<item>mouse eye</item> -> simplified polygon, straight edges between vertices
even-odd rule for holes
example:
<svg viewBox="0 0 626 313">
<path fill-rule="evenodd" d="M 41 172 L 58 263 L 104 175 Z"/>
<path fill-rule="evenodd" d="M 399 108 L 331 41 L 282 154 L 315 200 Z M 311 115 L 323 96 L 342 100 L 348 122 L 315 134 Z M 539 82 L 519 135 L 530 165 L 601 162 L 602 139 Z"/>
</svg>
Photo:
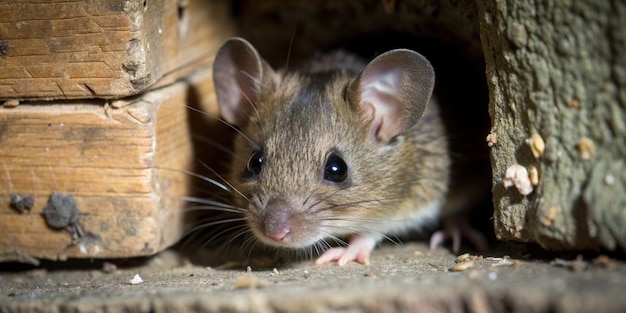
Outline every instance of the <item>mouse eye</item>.
<svg viewBox="0 0 626 313">
<path fill-rule="evenodd" d="M 263 162 L 263 156 L 261 151 L 254 151 L 247 163 L 246 169 L 250 174 L 254 176 L 258 176 L 261 170 Z"/>
<path fill-rule="evenodd" d="M 346 163 L 343 158 L 335 154 L 331 154 L 326 161 L 324 173 L 324 179 L 336 183 L 340 183 L 344 182 L 347 178 L 348 174 L 348 167 Z"/>
</svg>

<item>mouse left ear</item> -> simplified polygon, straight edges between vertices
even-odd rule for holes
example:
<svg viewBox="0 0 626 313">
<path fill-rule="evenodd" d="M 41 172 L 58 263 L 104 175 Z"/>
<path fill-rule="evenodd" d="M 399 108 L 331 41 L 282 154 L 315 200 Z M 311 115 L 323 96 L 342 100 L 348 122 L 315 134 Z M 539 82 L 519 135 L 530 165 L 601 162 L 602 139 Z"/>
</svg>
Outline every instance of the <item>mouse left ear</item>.
<svg viewBox="0 0 626 313">
<path fill-rule="evenodd" d="M 240 125 L 245 123 L 249 117 L 249 112 L 253 110 L 253 106 L 259 105 L 259 94 L 263 88 L 273 88 L 277 76 L 268 64 L 262 59 L 257 51 L 249 42 L 242 38 L 235 37 L 226 41 L 219 50 L 216 55 L 213 66 L 213 77 L 218 103 L 222 117 L 231 124 Z"/>
<path fill-rule="evenodd" d="M 369 63 L 362 72 L 349 86 L 347 92 L 351 104 L 359 107 L 367 120 L 371 121 L 370 128 L 370 139 L 376 142 L 389 142 L 392 138 L 405 131 L 417 123 L 422 116 L 431 97 L 434 85 L 435 76 L 433 68 L 429 61 L 419 53 L 405 49 L 398 49 L 381 54 Z"/>
</svg>

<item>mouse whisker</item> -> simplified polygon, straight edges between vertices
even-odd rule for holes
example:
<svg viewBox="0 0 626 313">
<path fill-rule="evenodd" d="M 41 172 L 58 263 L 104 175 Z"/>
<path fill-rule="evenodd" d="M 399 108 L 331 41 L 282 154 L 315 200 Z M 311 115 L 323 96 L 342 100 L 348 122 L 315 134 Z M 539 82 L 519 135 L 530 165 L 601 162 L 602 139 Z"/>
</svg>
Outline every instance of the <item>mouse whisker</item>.
<svg viewBox="0 0 626 313">
<path fill-rule="evenodd" d="M 261 119 L 257 107 L 253 102 L 244 92 L 240 90 L 241 95 L 245 98 L 252 109 L 255 113 L 255 114 L 262 134 L 264 129 L 262 120 Z M 260 82 L 248 73 L 244 71 L 242 71 L 242 73 L 250 78 L 254 82 L 256 89 L 260 88 Z M 247 117 L 248 116 L 249 120 L 253 120 L 254 119 L 250 119 L 250 115 L 246 113 Z"/>
<path fill-rule="evenodd" d="M 405 185 L 412 184 L 419 181 L 423 179 L 424 178 L 418 177 L 417 177 L 414 179 L 400 181 L 385 185 L 388 187 Z"/>
<path fill-rule="evenodd" d="M 356 225 L 352 225 L 346 226 L 344 225 L 340 228 L 343 230 L 348 229 L 351 233 L 356 234 L 368 234 L 366 233 L 378 235 L 382 238 L 386 240 L 397 246 L 402 246 L 403 244 L 401 239 L 395 235 L 386 233 L 382 231 L 379 231 L 373 228 L 368 227 L 361 224 Z M 349 222 L 358 222 L 358 220 L 349 219 Z M 349 245 L 343 241 L 342 241 L 345 245 Z"/>
<path fill-rule="evenodd" d="M 174 197 L 174 199 L 177 199 L 189 202 L 189 203 L 198 205 L 196 207 L 202 207 L 203 205 L 210 208 L 223 209 L 230 209 L 238 211 L 236 212 L 241 212 L 245 211 L 243 208 L 223 202 L 197 197 Z"/>
<path fill-rule="evenodd" d="M 263 200 L 262 200 L 260 194 L 256 193 L 257 194 L 253 194 L 253 198 L 247 202 L 252 206 L 257 207 L 262 207 L 264 202 L 265 203 L 267 202 Z"/>
<path fill-rule="evenodd" d="M 186 108 L 203 115 L 217 120 L 235 131 L 250 143 L 254 145 L 255 145 L 255 142 L 241 130 L 239 128 L 223 119 L 193 107 L 187 105 Z"/>
<path fill-rule="evenodd" d="M 198 221 L 198 225 L 197 225 L 192 228 L 187 230 L 185 234 L 190 234 L 200 230 L 203 230 L 210 227 L 217 225 L 223 225 L 228 223 L 239 222 L 243 221 L 246 219 L 242 217 L 240 218 L 218 219 L 213 218 L 213 219 L 208 218 Z M 211 221 L 212 222 L 207 222 L 207 221 Z"/>
<path fill-rule="evenodd" d="M 389 237 L 383 232 L 367 226 L 360 224 L 352 224 L 353 220 L 349 220 L 350 225 L 343 225 L 339 228 L 344 231 L 348 230 L 352 234 L 375 234 L 380 236 L 393 242 L 395 241 Z M 341 240 L 341 244 L 349 245 L 346 242 L 334 236 L 326 235 L 336 241 Z M 326 228 L 334 228 L 331 226 L 323 226 Z"/>
<path fill-rule="evenodd" d="M 313 244 L 309 250 L 309 256 L 307 257 L 311 258 L 315 255 L 320 255 L 332 247 L 332 245 L 324 239 L 322 239 Z"/>
<path fill-rule="evenodd" d="M 231 228 L 230 231 L 237 230 L 232 235 L 219 246 L 220 249 L 226 249 L 226 250 L 230 249 L 232 245 L 236 245 L 240 247 L 245 247 L 244 243 L 235 244 L 235 240 L 236 241 L 241 237 L 247 236 L 246 238 L 250 238 L 250 232 L 247 226 L 242 224 Z M 224 234 L 220 234 L 220 236 L 222 235 Z M 244 240 L 245 243 L 245 238 Z"/>
<path fill-rule="evenodd" d="M 181 197 L 178 199 L 197 204 L 202 204 L 205 206 L 196 206 L 184 209 L 185 211 L 206 210 L 220 210 L 226 212 L 241 213 L 246 211 L 245 209 L 234 205 L 229 204 L 208 199 L 201 198 L 197 197 Z"/>
<path fill-rule="evenodd" d="M 297 24 L 296 23 L 292 32 L 288 48 L 286 60 L 285 65 L 285 70 L 286 72 L 289 68 L 289 63 L 291 58 L 291 54 L 295 36 L 297 28 Z"/>
<path fill-rule="evenodd" d="M 321 243 L 322 245 L 322 250 L 325 250 L 332 247 L 332 244 L 328 242 L 328 240 L 332 240 L 336 245 L 343 246 L 349 246 L 348 242 L 333 234 L 333 232 L 329 232 L 325 231 L 322 228 L 322 236 L 324 238 L 320 240 L 316 243 Z"/>
<path fill-rule="evenodd" d="M 337 204 L 333 204 L 323 207 L 318 208 L 315 212 L 316 213 L 320 213 L 325 211 L 332 210 L 338 208 L 357 205 L 362 204 L 379 203 L 401 199 L 401 197 L 395 197 L 391 198 L 371 199 L 367 200 L 355 201 L 344 203 Z"/>
<path fill-rule="evenodd" d="M 322 207 L 315 211 L 317 213 L 329 210 L 338 207 L 343 207 L 353 205 L 369 203 L 374 202 L 379 202 L 390 201 L 399 199 L 403 199 L 403 197 L 391 197 L 393 198 L 374 199 L 358 201 L 339 204 L 337 204 L 327 207 Z M 339 192 L 344 190 L 348 188 L 342 188 L 336 190 L 325 197 L 310 205 L 308 209 L 310 209 L 323 202 L 326 201 Z M 415 178 L 417 179 L 398 182 L 388 185 L 389 186 L 393 186 L 407 184 L 411 184 L 421 179 L 422 178 Z M 311 198 L 311 194 L 307 199 L 307 201 L 310 196 Z"/>
<path fill-rule="evenodd" d="M 224 190 L 229 191 L 233 190 L 234 191 L 244 199 L 248 202 L 250 202 L 249 198 L 246 196 L 239 190 L 230 183 L 221 175 L 207 164 L 201 161 L 200 162 L 201 166 L 202 165 L 210 171 L 215 175 L 229 187 L 230 187 L 230 189 L 226 189 Z"/>
<path fill-rule="evenodd" d="M 240 253 L 241 253 L 246 250 L 248 251 L 248 256 L 246 257 L 250 260 L 252 252 L 259 247 L 269 247 L 263 243 L 259 240 L 254 235 L 249 232 L 248 231 L 249 236 L 247 236 L 241 246 L 244 249 L 241 249 Z M 241 235 L 246 234 L 245 232 Z"/>
<path fill-rule="evenodd" d="M 386 223 L 390 222 L 395 223 L 406 223 L 408 219 L 404 218 L 396 218 L 398 219 L 390 218 L 386 218 L 388 217 L 383 218 L 373 217 L 374 218 L 354 217 L 355 216 L 351 217 L 349 221 L 353 222 L 351 221 L 362 223 L 369 222 Z M 344 218 L 339 218 L 328 217 L 324 218 L 321 218 L 321 220 L 328 221 L 348 221 L 348 220 Z"/>
<path fill-rule="evenodd" d="M 187 229 L 184 234 L 185 241 L 181 248 L 183 248 L 192 242 L 196 242 L 201 241 L 205 243 L 200 246 L 203 247 L 212 242 L 224 234 L 239 228 L 246 228 L 244 224 L 240 221 L 244 218 L 231 218 L 227 219 L 221 218 L 214 217 L 210 218 L 205 218 L 195 222 L 196 226 Z M 209 240 L 201 239 L 213 235 Z"/>
<path fill-rule="evenodd" d="M 202 193 L 207 195 L 203 197 L 198 195 L 194 198 L 201 199 L 208 199 L 208 201 L 214 201 L 216 204 L 216 206 L 229 208 L 228 207 L 240 209 L 243 213 L 246 208 L 238 207 L 232 204 L 232 200 L 230 196 L 225 194 L 221 194 L 213 192 L 210 192 L 204 189 L 200 189 L 195 193 L 198 194 Z M 203 201 L 197 201 L 189 200 L 188 202 L 192 204 L 204 204 Z"/>
<path fill-rule="evenodd" d="M 236 158 L 241 161 L 247 161 L 247 159 L 239 155 L 235 154 L 233 149 L 227 146 L 222 144 L 215 140 L 207 136 L 200 135 L 196 134 L 192 134 L 192 139 L 200 143 L 209 145 L 210 146 L 228 155 L 228 156 L 232 158 Z"/>
<path fill-rule="evenodd" d="M 309 253 L 305 253 L 305 257 L 310 258 L 312 258 L 317 255 L 321 255 L 324 251 L 326 251 L 331 248 L 331 244 L 326 241 L 325 239 L 322 239 L 316 242 L 307 249 L 305 250 Z"/>
<path fill-rule="evenodd" d="M 203 175 L 186 170 L 160 167 L 157 169 L 163 170 L 167 170 L 174 171 L 186 174 L 190 176 L 198 178 L 220 188 L 221 189 L 227 192 L 231 192 L 231 190 L 223 184 L 215 180 Z M 203 162 L 200 161 L 200 163 L 206 166 Z"/>
<path fill-rule="evenodd" d="M 208 203 L 206 204 L 197 201 L 197 204 L 192 206 L 186 207 L 182 210 L 186 213 L 188 212 L 201 211 L 214 211 L 234 213 L 243 213 L 247 211 L 243 208 L 236 206 L 225 204 L 219 202 L 215 202 L 215 204 Z M 210 201 L 209 199 L 204 201 Z M 192 203 L 196 203 L 196 202 L 189 202 Z"/>
<path fill-rule="evenodd" d="M 342 239 L 338 237 L 333 235 L 329 237 L 338 245 L 343 246 L 348 246 L 349 244 L 349 243 Z M 328 247 L 330 248 L 331 246 L 329 245 Z"/>
<path fill-rule="evenodd" d="M 338 189 L 332 192 L 323 198 L 311 204 L 307 209 L 310 210 L 319 204 L 326 201 L 341 191 L 346 190 L 343 188 L 339 189 Z M 315 191 L 314 191 L 306 198 L 305 203 L 317 192 Z M 305 206 L 304 203 L 303 206 Z"/>
<path fill-rule="evenodd" d="M 393 245 L 402 247 L 404 244 L 400 238 L 394 235 L 393 236 L 385 234 L 383 234 L 383 238 L 392 243 Z"/>
<path fill-rule="evenodd" d="M 231 244 L 239 237 L 247 233 L 247 228 L 244 224 L 240 224 L 221 231 L 217 233 L 207 240 L 205 242 L 201 247 L 205 247 L 205 246 L 223 236 L 227 233 L 235 231 L 234 235 L 231 235 L 229 239 L 222 242 L 218 249 L 229 249 Z"/>
<path fill-rule="evenodd" d="M 199 205 L 195 206 L 185 207 L 182 212 L 188 213 L 190 212 L 207 211 L 217 212 L 232 213 L 240 214 L 245 211 L 244 210 L 240 208 L 236 207 L 232 208 L 226 208 L 218 206 L 203 205 Z"/>
<path fill-rule="evenodd" d="M 309 258 L 312 258 L 314 254 L 313 253 L 314 251 L 316 255 L 320 255 L 322 251 L 325 251 L 326 247 L 330 245 L 323 239 L 311 246 L 311 249 L 309 249 Z"/>
<path fill-rule="evenodd" d="M 254 89 L 257 91 L 260 90 L 261 85 L 261 81 L 257 78 L 253 76 L 248 72 L 244 70 L 241 70 L 238 72 L 242 74 L 252 81 L 254 85 Z M 248 98 L 245 94 L 245 93 L 240 90 L 240 93 L 245 96 L 244 97 Z"/>
<path fill-rule="evenodd" d="M 302 204 L 302 207 L 307 207 L 307 202 L 315 195 L 316 195 L 320 187 L 316 187 L 316 189 L 311 192 L 305 199 Z M 308 209 L 310 209 L 318 204 L 323 201 L 327 199 L 331 196 L 337 192 L 338 191 L 336 191 L 332 193 L 332 194 L 325 198 L 321 200 L 319 200 L 315 202 L 308 207 Z"/>
<path fill-rule="evenodd" d="M 301 205 L 302 207 L 306 207 L 308 205 L 306 205 L 307 203 L 312 197 L 316 192 L 316 190 L 313 190 L 303 201 Z M 314 203 L 313 205 L 315 205 Z"/>
</svg>

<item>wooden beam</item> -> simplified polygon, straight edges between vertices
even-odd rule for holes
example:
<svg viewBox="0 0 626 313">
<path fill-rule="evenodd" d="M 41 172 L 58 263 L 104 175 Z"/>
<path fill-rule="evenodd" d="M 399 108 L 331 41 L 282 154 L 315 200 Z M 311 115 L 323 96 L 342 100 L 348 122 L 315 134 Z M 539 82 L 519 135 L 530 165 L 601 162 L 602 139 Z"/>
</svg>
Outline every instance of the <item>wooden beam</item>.
<svg viewBox="0 0 626 313">
<path fill-rule="evenodd" d="M 200 0 L 178 1 L 155 0 L 147 1 L 109 1 L 103 0 L 87 1 L 73 0 L 60 2 L 27 0 L 0 3 L 0 100 L 45 100 L 64 99 L 119 98 L 137 94 L 151 86 L 168 84 L 204 64 L 208 64 L 221 43 L 231 32 L 227 1 L 206 1 Z"/>
<path fill-rule="evenodd" d="M 13 108 L 0 108 L 0 261 L 14 260 L 36 263 L 37 259 L 98 258 L 144 256 L 160 251 L 179 240 L 183 232 L 183 209 L 186 205 L 181 198 L 191 194 L 192 177 L 184 172 L 192 170 L 196 163 L 189 120 L 194 113 L 186 105 L 215 107 L 210 66 L 199 70 L 188 79 L 128 100 L 120 100 L 104 105 L 102 101 L 57 102 L 45 104 L 23 104 Z M 73 196 L 77 204 L 83 235 L 78 237 L 63 229 L 53 229 L 48 226 L 42 212 L 54 191 Z M 12 193 L 34 197 L 34 207 L 22 213 L 10 206 Z M 190 99 L 203 102 L 191 104 Z"/>
</svg>

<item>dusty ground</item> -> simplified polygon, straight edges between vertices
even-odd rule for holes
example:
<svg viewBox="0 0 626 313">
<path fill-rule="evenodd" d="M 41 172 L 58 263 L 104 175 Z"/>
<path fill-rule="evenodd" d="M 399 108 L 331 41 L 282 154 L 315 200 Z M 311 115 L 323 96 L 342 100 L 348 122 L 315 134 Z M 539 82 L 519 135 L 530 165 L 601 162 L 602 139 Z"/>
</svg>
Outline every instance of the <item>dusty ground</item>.
<svg viewBox="0 0 626 313">
<path fill-rule="evenodd" d="M 505 258 L 504 252 L 481 256 L 470 256 L 470 261 L 460 266 L 463 271 L 453 271 L 457 256 L 442 248 L 431 253 L 424 244 L 414 243 L 401 246 L 386 246 L 375 251 L 370 265 L 349 264 L 342 267 L 331 265 L 315 266 L 311 260 L 273 264 L 262 258 L 255 258 L 248 269 L 246 263 L 226 261 L 211 267 L 193 264 L 177 252 L 167 251 L 153 258 L 129 262 L 111 261 L 119 267 L 110 273 L 103 272 L 102 261 L 70 263 L 75 269 L 52 269 L 60 264 L 45 264 L 49 269 L 30 269 L 12 264 L 0 264 L 0 312 L 322 312 L 597 312 L 626 312 L 626 262 L 595 255 L 576 261 L 574 254 L 568 260 L 529 252 L 509 252 L 511 258 Z M 134 285 L 129 282 L 138 273 L 144 283 Z"/>
</svg>

